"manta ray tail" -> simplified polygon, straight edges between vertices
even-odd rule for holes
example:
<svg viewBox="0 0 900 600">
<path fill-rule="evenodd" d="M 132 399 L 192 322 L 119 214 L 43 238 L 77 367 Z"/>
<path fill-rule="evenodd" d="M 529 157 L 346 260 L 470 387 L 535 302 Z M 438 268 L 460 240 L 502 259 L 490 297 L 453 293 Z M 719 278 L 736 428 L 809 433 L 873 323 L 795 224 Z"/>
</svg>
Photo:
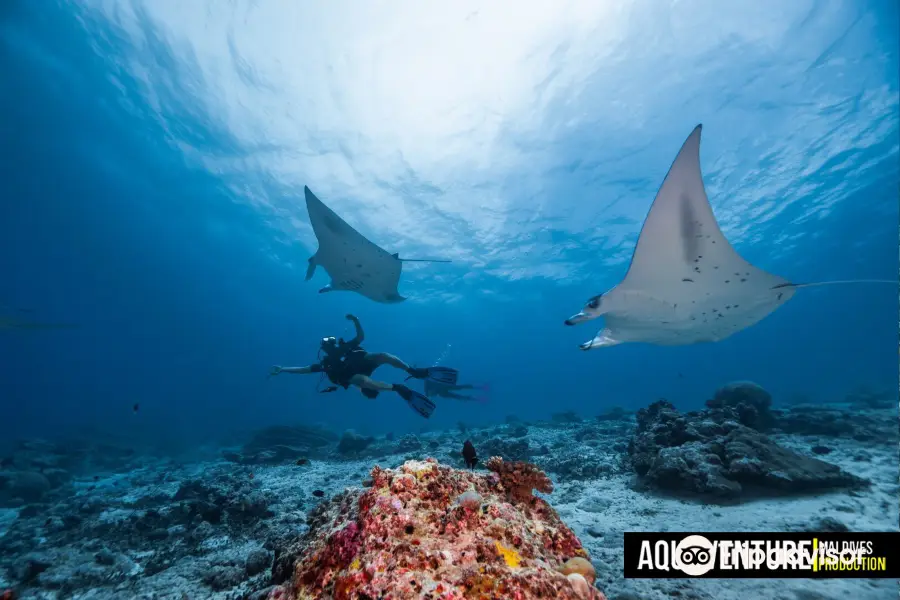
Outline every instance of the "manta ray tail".
<svg viewBox="0 0 900 600">
<path fill-rule="evenodd" d="M 441 259 L 410 259 L 400 258 L 398 253 L 391 255 L 396 259 L 402 262 L 418 262 L 441 263 L 451 263 L 451 260 Z"/>
<path fill-rule="evenodd" d="M 847 284 L 870 283 L 883 284 L 900 285 L 900 281 L 894 280 L 872 279 L 860 279 L 858 280 L 838 280 L 792 284 L 786 284 L 778 287 L 794 287 L 798 288 L 813 287 L 827 285 L 840 285 Z"/>
</svg>

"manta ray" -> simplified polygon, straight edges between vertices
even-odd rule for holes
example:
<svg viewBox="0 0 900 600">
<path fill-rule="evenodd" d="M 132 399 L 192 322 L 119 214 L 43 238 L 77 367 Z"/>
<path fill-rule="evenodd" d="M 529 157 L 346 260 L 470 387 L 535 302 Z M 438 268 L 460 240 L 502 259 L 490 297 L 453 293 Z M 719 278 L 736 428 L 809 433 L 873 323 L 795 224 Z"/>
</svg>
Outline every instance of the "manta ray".
<svg viewBox="0 0 900 600">
<path fill-rule="evenodd" d="M 366 238 L 347 223 L 313 194 L 305 185 L 304 192 L 311 224 L 319 244 L 317 251 L 310 258 L 305 280 L 310 280 L 318 266 L 322 266 L 331 278 L 331 283 L 320 289 L 319 294 L 334 291 L 354 291 L 376 302 L 389 304 L 402 302 L 407 299 L 399 294 L 398 287 L 403 262 L 452 262 L 447 260 L 413 259 L 401 259 L 398 254 L 391 254 Z"/>
<path fill-rule="evenodd" d="M 612 289 L 589 299 L 580 312 L 565 321 L 565 325 L 574 325 L 604 316 L 606 326 L 591 340 L 579 346 L 586 350 L 634 342 L 671 346 L 720 341 L 759 322 L 791 299 L 798 289 L 818 285 L 852 283 L 886 283 L 897 285 L 898 281 L 880 280 L 831 281 L 798 284 L 754 266 L 740 256 L 724 236 L 715 218 L 704 188 L 699 159 L 702 124 L 698 125 L 683 144 L 659 190 L 642 227 L 629 268 L 623 280 Z"/>
</svg>

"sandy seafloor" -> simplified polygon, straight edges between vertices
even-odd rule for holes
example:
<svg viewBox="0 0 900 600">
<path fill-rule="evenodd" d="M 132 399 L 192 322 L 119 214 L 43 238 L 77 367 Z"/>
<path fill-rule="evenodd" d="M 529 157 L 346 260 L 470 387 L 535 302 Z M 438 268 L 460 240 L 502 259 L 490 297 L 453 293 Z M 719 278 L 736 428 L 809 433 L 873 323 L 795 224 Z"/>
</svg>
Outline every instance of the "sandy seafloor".
<svg viewBox="0 0 900 600">
<path fill-rule="evenodd" d="M 215 457 L 222 449 L 209 449 L 210 459 L 181 463 L 172 459 L 133 457 L 119 468 L 92 476 L 78 475 L 65 494 L 30 511 L 22 507 L 0 509 L 0 590 L 18 584 L 24 576 L 30 583 L 17 588 L 22 599 L 239 599 L 265 586 L 272 557 L 272 540 L 304 532 L 306 512 L 320 501 L 311 491 L 324 490 L 326 498 L 350 486 L 359 486 L 374 464 L 393 467 L 407 459 L 431 456 L 454 466 L 462 466 L 458 454 L 464 439 L 484 439 L 503 434 L 508 425 L 488 429 L 423 433 L 417 436 L 423 448 L 398 452 L 398 440 L 376 439 L 361 459 L 312 459 L 310 464 L 242 465 Z M 563 459 L 607 466 L 597 478 L 564 482 L 549 468 L 556 490 L 545 496 L 584 543 L 598 572 L 597 585 L 610 599 L 821 600 L 883 600 L 899 597 L 897 580 L 849 579 L 624 580 L 623 575 L 623 531 L 779 531 L 816 530 L 820 519 L 831 517 L 854 531 L 893 531 L 898 529 L 898 445 L 896 440 L 855 441 L 850 439 L 778 435 L 773 439 L 806 455 L 815 444 L 827 444 L 833 451 L 823 458 L 873 482 L 870 488 L 859 491 L 838 491 L 811 496 L 758 500 L 730 506 L 717 506 L 635 491 L 633 473 L 620 467 L 628 427 L 589 420 L 580 423 L 530 424 L 526 438 L 531 448 L 546 447 L 551 452 L 531 460 L 544 466 Z M 247 527 L 202 524 L 185 526 L 167 517 L 167 508 L 186 481 L 200 481 L 247 509 Z M 150 509 L 156 524 L 148 528 L 155 533 L 135 537 L 134 527 L 120 524 L 144 515 Z M 593 439 L 577 442 L 571 432 L 588 427 L 597 430 Z M 896 412 L 885 411 L 885 418 L 896 420 Z M 35 560 L 42 568 L 28 572 Z"/>
</svg>

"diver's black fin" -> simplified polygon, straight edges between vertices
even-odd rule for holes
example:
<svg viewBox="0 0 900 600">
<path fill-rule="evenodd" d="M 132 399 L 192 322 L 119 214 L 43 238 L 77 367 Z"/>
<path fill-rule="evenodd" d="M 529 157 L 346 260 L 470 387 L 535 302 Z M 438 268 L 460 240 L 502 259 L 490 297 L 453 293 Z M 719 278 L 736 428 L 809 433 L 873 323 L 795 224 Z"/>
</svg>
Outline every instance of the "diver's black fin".
<svg viewBox="0 0 900 600">
<path fill-rule="evenodd" d="M 449 385 L 456 385 L 458 378 L 458 370 L 447 367 L 436 366 L 427 368 L 428 375 L 427 375 L 426 379 L 442 384 Z"/>
<path fill-rule="evenodd" d="M 407 401 L 411 408 L 425 418 L 430 418 L 434 411 L 436 406 L 430 399 L 418 392 L 412 391 L 412 396 Z"/>
<path fill-rule="evenodd" d="M 393 389 L 408 403 L 411 408 L 420 414 L 423 418 L 429 418 L 435 410 L 436 406 L 428 397 L 405 386 L 401 385 L 395 385 Z"/>
</svg>

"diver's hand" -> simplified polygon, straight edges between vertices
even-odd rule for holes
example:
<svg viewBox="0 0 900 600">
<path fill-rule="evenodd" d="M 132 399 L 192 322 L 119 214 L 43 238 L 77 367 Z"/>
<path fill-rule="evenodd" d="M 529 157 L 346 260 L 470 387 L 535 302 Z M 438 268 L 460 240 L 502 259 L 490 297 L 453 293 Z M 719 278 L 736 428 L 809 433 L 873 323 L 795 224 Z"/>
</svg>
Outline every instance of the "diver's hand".
<svg viewBox="0 0 900 600">
<path fill-rule="evenodd" d="M 282 367 L 278 366 L 273 366 L 271 370 L 269 376 L 273 376 L 277 375 L 283 371 Z"/>
<path fill-rule="evenodd" d="M 358 322 L 358 318 L 355 316 L 351 314 L 347 314 L 346 317 L 346 319 L 351 321 L 354 322 Z"/>
</svg>

